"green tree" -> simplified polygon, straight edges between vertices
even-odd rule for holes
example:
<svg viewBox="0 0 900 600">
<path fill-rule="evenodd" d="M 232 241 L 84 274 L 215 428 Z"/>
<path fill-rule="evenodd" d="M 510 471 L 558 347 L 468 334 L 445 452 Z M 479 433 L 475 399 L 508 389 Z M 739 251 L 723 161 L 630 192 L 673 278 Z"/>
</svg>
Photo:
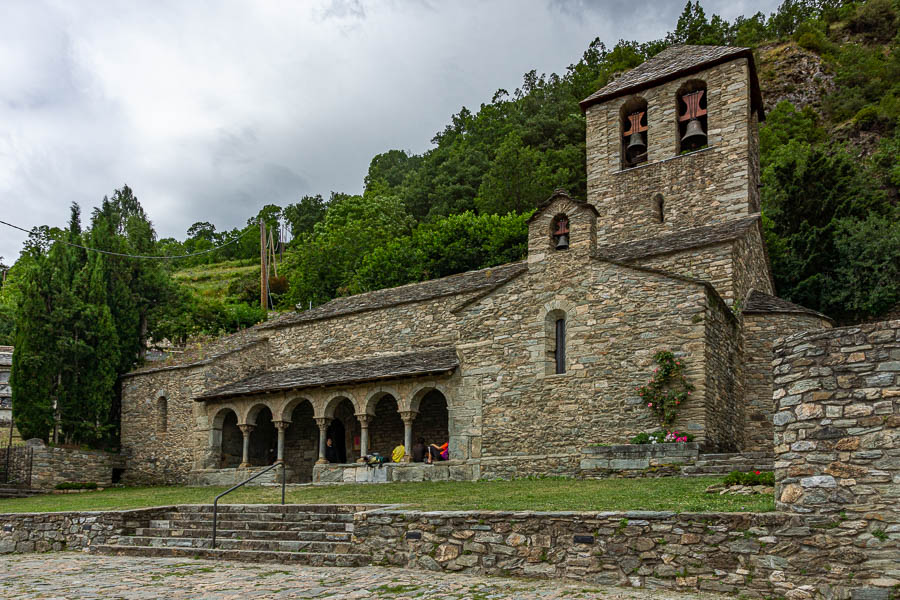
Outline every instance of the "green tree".
<svg viewBox="0 0 900 600">
<path fill-rule="evenodd" d="M 327 206 L 321 195 L 312 196 L 304 195 L 298 203 L 290 204 L 283 209 L 282 215 L 290 230 L 292 238 L 296 239 L 312 231 L 315 224 L 321 221 L 325 214 Z"/>
<path fill-rule="evenodd" d="M 525 146 L 517 133 L 513 132 L 508 135 L 500 145 L 490 168 L 483 178 L 475 203 L 480 213 L 493 214 L 519 213 L 532 210 L 553 191 L 553 176 L 537 150 Z"/>
</svg>

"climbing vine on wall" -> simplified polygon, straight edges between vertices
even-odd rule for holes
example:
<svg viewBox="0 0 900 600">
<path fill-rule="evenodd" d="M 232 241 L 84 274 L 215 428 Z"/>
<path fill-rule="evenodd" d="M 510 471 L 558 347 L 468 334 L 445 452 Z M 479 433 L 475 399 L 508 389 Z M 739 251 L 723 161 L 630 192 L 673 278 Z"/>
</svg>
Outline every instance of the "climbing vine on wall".
<svg viewBox="0 0 900 600">
<path fill-rule="evenodd" d="M 649 410 L 653 412 L 661 426 L 665 428 L 674 424 L 680 407 L 689 397 L 694 388 L 684 377 L 684 363 L 669 351 L 659 351 L 654 356 L 654 360 L 657 364 L 653 377 L 646 385 L 638 387 L 637 391 Z"/>
</svg>

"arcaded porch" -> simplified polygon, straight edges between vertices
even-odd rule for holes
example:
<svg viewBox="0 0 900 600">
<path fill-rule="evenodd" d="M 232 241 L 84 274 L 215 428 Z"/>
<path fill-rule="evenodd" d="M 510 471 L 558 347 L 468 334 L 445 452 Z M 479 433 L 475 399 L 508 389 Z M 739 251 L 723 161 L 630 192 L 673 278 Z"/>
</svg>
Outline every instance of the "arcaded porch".
<svg viewBox="0 0 900 600">
<path fill-rule="evenodd" d="M 468 442 L 452 429 L 457 384 L 453 375 L 459 362 L 453 348 L 310 366 L 281 372 L 267 372 L 205 394 L 195 399 L 205 405 L 207 446 L 195 461 L 194 472 L 198 481 L 224 483 L 240 480 L 245 470 L 280 462 L 285 464 L 288 482 L 313 482 L 314 465 L 337 464 L 352 465 L 368 454 L 377 453 L 389 458 L 394 447 L 404 445 L 408 463 L 414 441 L 422 437 L 427 444 L 450 442 L 451 458 L 465 459 Z"/>
</svg>

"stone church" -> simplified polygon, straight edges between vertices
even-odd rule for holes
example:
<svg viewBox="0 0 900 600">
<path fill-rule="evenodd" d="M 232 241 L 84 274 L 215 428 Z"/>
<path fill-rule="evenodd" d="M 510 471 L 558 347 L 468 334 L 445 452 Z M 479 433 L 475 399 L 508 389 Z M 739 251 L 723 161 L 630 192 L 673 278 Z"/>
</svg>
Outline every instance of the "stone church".
<svg viewBox="0 0 900 600">
<path fill-rule="evenodd" d="M 678 415 L 675 429 L 692 433 L 706 452 L 771 452 L 773 443 L 772 340 L 797 331 L 830 327 L 829 318 L 776 297 L 760 222 L 758 126 L 764 114 L 752 53 L 737 47 L 683 46 L 671 48 L 616 79 L 580 103 L 586 117 L 587 199 L 574 198 L 559 189 L 539 207 L 529 222 L 527 257 L 521 262 L 338 299 L 311 309 L 283 315 L 175 359 L 148 365 L 123 377 L 121 439 L 127 462 L 124 481 L 150 483 L 225 483 L 243 480 L 253 468 L 284 460 L 288 481 L 506 478 L 539 474 L 579 476 L 585 447 L 626 443 L 635 434 L 659 428 L 635 390 L 653 375 L 655 352 L 668 349 L 681 358 L 695 390 Z M 358 467 L 357 458 L 375 452 L 388 456 L 399 443 L 409 447 L 420 436 L 430 443 L 449 442 L 449 460 L 439 467 L 398 463 L 392 470 Z M 325 464 L 325 438 L 332 440 L 341 465 Z"/>
</svg>

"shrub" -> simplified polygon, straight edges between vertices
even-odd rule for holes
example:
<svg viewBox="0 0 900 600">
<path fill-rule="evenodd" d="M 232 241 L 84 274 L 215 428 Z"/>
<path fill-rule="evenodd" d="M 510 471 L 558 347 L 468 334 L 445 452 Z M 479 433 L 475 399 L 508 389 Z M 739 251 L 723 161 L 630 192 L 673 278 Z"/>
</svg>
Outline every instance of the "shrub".
<svg viewBox="0 0 900 600">
<path fill-rule="evenodd" d="M 654 414 L 662 427 L 672 426 L 676 419 L 679 405 L 686 401 L 694 388 L 685 378 L 683 373 L 684 367 L 683 363 L 670 351 L 659 351 L 653 357 L 658 366 L 654 371 L 654 375 L 647 385 L 638 387 L 636 391 L 646 405 Z"/>
<path fill-rule="evenodd" d="M 691 433 L 683 433 L 676 431 L 659 430 L 649 433 L 640 433 L 630 439 L 630 444 L 647 444 L 670 443 L 680 443 L 691 442 L 695 439 Z"/>
<path fill-rule="evenodd" d="M 98 488 L 98 484 L 94 482 L 63 482 L 56 485 L 54 489 L 61 490 L 92 490 Z"/>
<path fill-rule="evenodd" d="M 753 471 L 749 472 L 732 471 L 724 480 L 725 485 L 749 485 L 747 486 L 757 485 L 774 486 L 774 472 Z"/>
</svg>

